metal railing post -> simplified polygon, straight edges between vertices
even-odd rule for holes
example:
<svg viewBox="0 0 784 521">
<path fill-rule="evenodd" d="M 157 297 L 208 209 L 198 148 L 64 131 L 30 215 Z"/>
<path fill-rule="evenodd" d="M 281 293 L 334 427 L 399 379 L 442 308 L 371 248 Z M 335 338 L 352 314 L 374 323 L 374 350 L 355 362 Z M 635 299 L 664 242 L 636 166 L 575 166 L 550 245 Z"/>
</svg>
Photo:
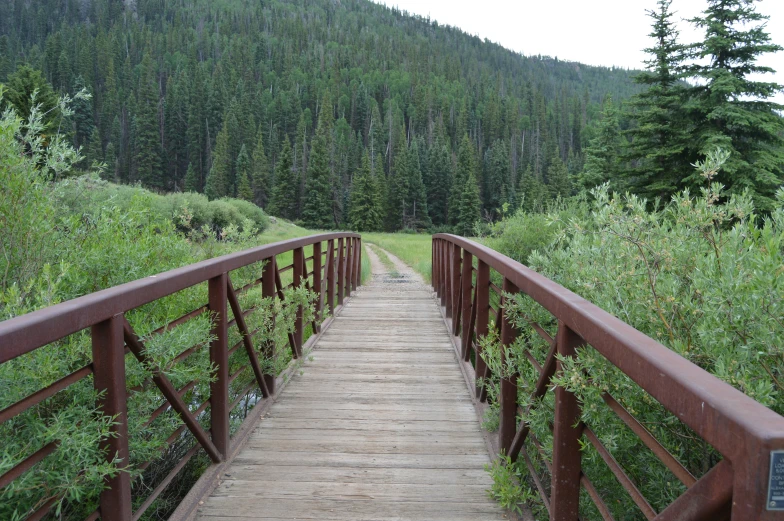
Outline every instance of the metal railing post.
<svg viewBox="0 0 784 521">
<path fill-rule="evenodd" d="M 123 314 L 118 314 L 91 327 L 94 387 L 97 391 L 103 393 L 97 405 L 103 415 L 114 417 L 116 422 L 111 428 L 114 435 L 106 438 L 101 443 L 101 449 L 106 452 L 108 460 L 119 459 L 120 472 L 106 480 L 106 488 L 101 492 L 100 501 L 101 518 L 107 521 L 130 521 L 132 517 L 131 486 L 129 473 L 124 469 L 129 463 L 126 390 L 125 357 L 123 329 Z"/>
<path fill-rule="evenodd" d="M 225 460 L 229 451 L 229 400 L 228 391 L 229 383 L 227 307 L 227 273 L 222 274 L 209 280 L 208 284 L 209 298 L 209 309 L 212 316 L 213 324 L 211 334 L 213 338 L 209 350 L 211 362 L 215 368 L 214 379 L 210 384 L 211 432 L 213 442 L 218 451 Z"/>
<path fill-rule="evenodd" d="M 336 281 L 335 274 L 336 270 L 335 261 L 335 243 L 334 239 L 330 239 L 327 243 L 327 302 L 329 311 L 331 315 L 334 314 L 335 304 L 335 289 Z"/>
<path fill-rule="evenodd" d="M 482 356 L 482 351 L 479 345 L 479 340 L 488 334 L 489 316 L 490 305 L 489 302 L 490 280 L 489 266 L 484 262 L 479 259 L 477 267 L 476 288 L 476 328 L 477 354 L 475 364 L 475 373 L 477 378 L 484 377 L 487 367 Z M 486 393 L 477 383 L 476 390 L 477 396 L 485 402 L 486 397 Z"/>
<path fill-rule="evenodd" d="M 461 360 L 468 360 L 471 337 L 471 319 L 470 321 L 472 299 L 473 277 L 472 269 L 473 257 L 471 253 L 467 250 L 463 250 L 462 266 L 461 283 L 462 287 L 461 292 L 462 319 L 461 324 Z"/>
<path fill-rule="evenodd" d="M 299 288 L 304 282 L 306 268 L 304 258 L 304 252 L 303 248 L 297 248 L 293 250 L 293 288 Z M 297 358 L 301 358 L 302 354 L 303 338 L 304 329 L 303 324 L 303 308 L 300 304 L 297 309 L 294 327 L 294 336 Z"/>
<path fill-rule="evenodd" d="M 445 296 L 446 318 L 452 318 L 452 287 L 454 284 L 454 271 L 452 268 L 452 252 L 458 247 L 450 242 L 446 242 L 446 255 L 444 255 L 444 273 L 446 276 L 443 284 L 446 286 Z"/>
<path fill-rule="evenodd" d="M 342 306 L 344 298 L 345 276 L 345 260 L 344 239 L 339 237 L 338 241 L 337 252 L 338 264 L 337 268 L 338 270 L 337 277 L 338 281 L 337 288 L 337 300 L 338 306 Z"/>
<path fill-rule="evenodd" d="M 275 280 L 275 267 L 276 259 L 274 256 L 265 260 L 262 270 L 262 298 L 276 299 Z M 267 359 L 273 359 L 275 355 L 275 341 L 267 338 L 262 349 L 263 356 Z M 264 379 L 271 394 L 275 395 L 275 387 L 276 379 L 274 374 L 264 374 Z M 272 326 L 274 326 L 275 317 L 273 313 L 272 320 Z"/>
<path fill-rule="evenodd" d="M 353 252 L 354 248 L 353 243 L 353 238 L 349 237 L 346 240 L 346 265 L 345 288 L 345 298 L 350 297 L 352 291 L 353 271 Z"/>
<path fill-rule="evenodd" d="M 462 249 L 457 245 L 453 245 L 451 259 L 451 279 L 452 295 L 451 304 L 453 321 L 452 326 L 452 335 L 455 336 L 459 334 L 459 330 L 462 313 L 462 309 L 460 299 L 462 287 L 460 283 L 461 275 L 461 257 Z"/>
<path fill-rule="evenodd" d="M 582 426 L 578 424 L 580 419 L 580 408 L 576 395 L 557 385 L 555 392 L 555 405 L 551 497 L 551 521 L 574 521 L 578 520 L 580 489 L 581 465 L 580 439 L 582 432 Z M 559 320 L 556 338 L 557 353 L 564 357 L 575 357 L 577 347 L 583 344 L 582 339 Z M 559 359 L 556 368 L 557 374 L 563 370 L 562 364 Z"/>
<path fill-rule="evenodd" d="M 313 281 L 312 290 L 316 293 L 317 297 L 315 308 L 315 329 L 314 333 L 318 333 L 320 330 L 320 325 L 322 318 L 322 313 L 324 302 L 324 296 L 322 280 L 322 246 L 321 241 L 313 244 Z"/>
<path fill-rule="evenodd" d="M 517 429 L 516 421 L 517 409 L 517 374 L 506 374 L 506 358 L 507 350 L 514 341 L 517 335 L 517 331 L 507 318 L 504 308 L 508 297 L 504 296 L 499 307 L 501 318 L 501 359 L 503 374 L 501 374 L 499 403 L 500 407 L 499 444 L 501 450 L 508 455 Z M 505 278 L 503 284 L 503 290 L 505 294 L 515 294 L 519 289 Z"/>
</svg>

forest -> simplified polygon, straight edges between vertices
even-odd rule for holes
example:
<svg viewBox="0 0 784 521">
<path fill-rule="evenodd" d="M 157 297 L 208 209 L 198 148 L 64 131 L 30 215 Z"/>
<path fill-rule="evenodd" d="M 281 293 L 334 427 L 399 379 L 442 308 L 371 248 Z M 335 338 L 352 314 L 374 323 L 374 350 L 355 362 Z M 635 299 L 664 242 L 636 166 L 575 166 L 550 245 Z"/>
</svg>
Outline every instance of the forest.
<svg viewBox="0 0 784 521">
<path fill-rule="evenodd" d="M 677 1 L 650 1 L 651 45 L 644 71 L 597 67 L 541 56 L 525 56 L 434 21 L 362 0 L 8 0 L 0 8 L 0 321 L 138 278 L 252 246 L 327 229 L 358 231 L 430 277 L 429 233 L 445 231 L 473 237 L 575 291 L 780 414 L 784 412 L 784 271 L 784 108 L 770 100 L 783 87 L 754 74 L 771 72 L 755 60 L 783 49 L 769 38 L 755 0 L 706 0 L 704 14 L 690 21 L 705 33 L 700 43 L 683 42 L 675 28 Z M 95 410 L 91 384 L 85 381 L 0 427 L 0 475 L 23 459 L 29 449 L 63 437 L 70 442 L 0 493 L 0 519 L 22 519 L 45 498 L 57 494 L 59 519 L 82 519 L 95 505 L 102 478 L 116 471 L 95 447 L 108 425 Z M 697 478 L 720 458 L 604 359 L 585 351 L 560 379 L 584 404 L 583 415 L 658 510 L 684 491 L 654 459 L 639 453 L 637 437 L 623 435 L 616 419 L 599 411 L 600 391 L 611 389 Z M 89 338 L 77 335 L 0 366 L 0 410 L 84 364 L 89 358 Z M 205 341 L 210 324 L 206 319 L 168 336 L 151 349 L 174 383 L 197 382 L 186 398 L 204 397 L 211 376 L 204 356 L 182 366 L 172 363 L 177 349 Z M 167 433 L 181 422 L 168 413 L 148 427 L 143 420 L 161 399 L 145 391 L 132 400 L 135 465 L 164 448 Z M 523 465 L 493 469 L 496 500 L 513 509 L 528 501 L 537 517 L 545 514 Z M 583 461 L 618 519 L 643 519 L 595 453 L 586 448 Z M 129 317 L 144 335 L 203 296 L 203 287 Z M 134 500 L 138 504 L 189 446 L 184 439 L 148 469 L 134 467 Z M 207 463 L 197 458 L 142 519 L 165 519 Z M 526 331 L 523 316 L 533 317 L 554 333 L 552 317 L 521 296 L 507 312 Z M 497 337 L 488 336 L 485 347 L 494 378 L 485 382 L 492 402 L 502 373 Z M 262 311 L 257 324 L 274 311 L 282 317 L 264 336 L 286 339 L 293 307 L 271 310 L 254 301 Z M 551 452 L 550 416 L 535 411 L 523 418 Z M 547 350 L 528 329 L 514 349 L 529 349 L 541 361 Z M 128 369 L 132 383 L 144 380 L 148 370 L 137 364 Z M 514 370 L 535 379 L 521 354 Z M 497 428 L 497 410 L 491 407 L 484 427 Z M 601 518 L 584 496 L 585 519 Z M 308 291 L 289 296 L 307 307 Z M 278 371 L 289 359 L 264 360 Z M 552 407 L 548 396 L 537 410 Z"/>
</svg>

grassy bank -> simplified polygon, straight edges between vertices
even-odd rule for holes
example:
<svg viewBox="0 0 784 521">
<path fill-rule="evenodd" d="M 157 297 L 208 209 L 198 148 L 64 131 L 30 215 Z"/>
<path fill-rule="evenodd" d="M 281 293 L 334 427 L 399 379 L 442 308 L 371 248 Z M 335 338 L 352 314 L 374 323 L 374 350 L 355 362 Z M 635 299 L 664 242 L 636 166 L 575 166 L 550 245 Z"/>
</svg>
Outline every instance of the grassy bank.
<svg viewBox="0 0 784 521">
<path fill-rule="evenodd" d="M 431 282 L 431 236 L 426 234 L 383 233 L 363 233 L 362 236 L 365 241 L 376 245 L 388 251 L 399 258 L 405 263 L 419 273 L 427 282 Z"/>
</svg>

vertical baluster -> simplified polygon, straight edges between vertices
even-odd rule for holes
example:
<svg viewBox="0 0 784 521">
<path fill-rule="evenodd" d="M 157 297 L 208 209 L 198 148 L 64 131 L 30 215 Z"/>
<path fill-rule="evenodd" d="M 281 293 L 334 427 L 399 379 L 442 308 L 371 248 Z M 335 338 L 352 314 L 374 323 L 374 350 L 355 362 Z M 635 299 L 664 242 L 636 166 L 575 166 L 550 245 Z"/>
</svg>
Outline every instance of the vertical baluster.
<svg viewBox="0 0 784 521">
<path fill-rule="evenodd" d="M 437 239 L 433 238 L 431 240 L 431 285 L 435 291 L 437 289 L 437 278 L 438 276 L 436 266 L 436 247 Z"/>
<path fill-rule="evenodd" d="M 452 260 L 453 251 L 456 246 L 449 242 L 448 241 L 444 258 L 445 276 L 445 299 L 446 317 L 450 319 L 453 315 L 452 302 L 453 285 Z"/>
<path fill-rule="evenodd" d="M 517 403 L 517 374 L 508 375 L 504 374 L 500 382 L 500 409 L 499 442 L 500 449 L 508 455 L 517 427 L 516 423 Z M 517 331 L 506 317 L 505 308 L 508 299 L 504 296 L 499 306 L 501 318 L 501 358 L 502 366 L 505 370 L 506 366 L 507 350 L 517 337 Z M 505 294 L 517 294 L 518 288 L 505 278 L 503 284 L 503 290 Z"/>
<path fill-rule="evenodd" d="M 555 408 L 551 497 L 551 521 L 573 521 L 578 519 L 580 490 L 581 460 L 580 444 L 581 428 L 578 424 L 580 417 L 580 409 L 576 395 L 559 386 L 555 389 Z M 556 339 L 557 353 L 564 357 L 574 357 L 577 349 L 583 342 L 581 338 L 564 324 L 559 322 Z M 558 360 L 556 372 L 559 373 L 564 369 Z"/>
<path fill-rule="evenodd" d="M 345 297 L 350 297 L 352 290 L 353 268 L 353 253 L 354 247 L 353 242 L 353 238 L 349 237 L 346 240 L 346 266 L 345 289 Z"/>
<path fill-rule="evenodd" d="M 262 298 L 276 299 L 275 280 L 275 267 L 276 259 L 274 256 L 265 260 L 262 270 Z M 270 339 L 266 339 L 262 348 L 262 354 L 266 360 L 270 360 L 274 358 L 275 354 L 275 343 Z M 275 383 L 276 379 L 274 374 L 264 374 L 264 379 L 271 394 L 274 396 L 275 392 Z M 274 328 L 275 317 L 273 313 L 272 319 Z"/>
<path fill-rule="evenodd" d="M 481 348 L 479 344 L 480 339 L 487 335 L 489 322 L 489 309 L 490 311 L 489 297 L 490 285 L 489 266 L 479 259 L 477 267 L 476 286 L 475 290 L 476 294 L 476 309 L 475 313 L 476 317 L 476 330 L 477 354 L 475 364 L 475 373 L 477 378 L 485 376 L 487 367 L 482 356 Z M 478 396 L 483 402 L 487 395 L 478 384 L 476 390 Z"/>
<path fill-rule="evenodd" d="M 338 271 L 337 278 L 338 276 L 337 293 L 338 297 L 337 301 L 339 306 L 343 304 L 345 280 L 345 262 L 344 239 L 339 237 L 337 250 L 338 261 Z"/>
<path fill-rule="evenodd" d="M 444 240 L 439 240 L 437 251 L 437 263 L 439 274 L 439 278 L 438 289 L 437 294 L 439 298 L 441 307 L 445 304 L 445 289 L 444 282 L 445 276 L 443 262 L 443 258 L 445 242 Z"/>
<path fill-rule="evenodd" d="M 434 290 L 437 297 L 440 297 L 440 278 L 439 257 L 440 239 L 434 239 L 432 245 L 433 263 L 431 267 Z"/>
<path fill-rule="evenodd" d="M 210 385 L 211 431 L 213 442 L 223 458 L 227 457 L 229 450 L 229 401 L 228 390 L 229 384 L 228 348 L 227 305 L 227 275 L 224 273 L 209 280 L 208 284 L 209 296 L 209 308 L 213 322 L 211 333 L 213 340 L 210 344 L 210 359 L 215 369 L 214 380 Z"/>
<path fill-rule="evenodd" d="M 320 241 L 313 245 L 313 284 L 312 288 L 315 293 L 316 291 L 317 298 L 315 308 L 315 328 L 314 333 L 318 333 L 320 330 L 320 326 L 322 319 L 322 313 L 324 302 L 324 296 L 322 280 L 322 245 Z"/>
<path fill-rule="evenodd" d="M 354 281 L 354 288 L 356 291 L 361 284 L 361 265 L 362 247 L 362 243 L 361 238 L 355 238 L 355 258 Z"/>
<path fill-rule="evenodd" d="M 461 313 L 462 317 L 461 322 L 461 359 L 467 361 L 469 356 L 470 343 L 471 339 L 471 320 L 470 320 L 472 304 L 473 275 L 472 271 L 473 255 L 467 250 L 463 250 L 461 281 L 462 288 L 461 291 L 461 304 L 462 308 Z"/>
<path fill-rule="evenodd" d="M 453 246 L 451 260 L 451 269 L 452 275 L 451 279 L 452 291 L 452 300 L 451 305 L 452 309 L 453 321 L 452 335 L 457 336 L 460 331 L 460 324 L 462 311 L 461 300 L 461 291 L 462 287 L 460 282 L 461 276 L 461 258 L 462 248 L 455 244 Z"/>
<path fill-rule="evenodd" d="M 328 240 L 327 255 L 327 301 L 330 314 L 334 314 L 335 304 L 335 291 L 336 279 L 335 274 L 336 270 L 335 253 L 335 243 L 334 239 Z"/>
<path fill-rule="evenodd" d="M 116 435 L 102 440 L 101 449 L 105 451 L 109 460 L 119 458 L 119 465 L 122 469 L 129 464 L 125 367 L 125 357 L 122 313 L 95 325 L 91 328 L 94 381 L 95 390 L 103 393 L 97 404 L 102 414 L 111 417 L 116 417 L 116 424 L 111 427 L 111 431 Z M 108 521 L 130 521 L 132 517 L 131 486 L 128 472 L 121 470 L 113 477 L 106 480 L 106 489 L 101 492 L 100 507 L 102 518 Z"/>
<path fill-rule="evenodd" d="M 303 248 L 297 248 L 293 250 L 293 288 L 299 288 L 304 282 L 306 270 Z M 300 304 L 297 309 L 294 327 L 295 327 L 294 334 L 295 346 L 297 358 L 301 358 L 302 354 L 303 338 L 304 329 L 303 322 L 303 308 Z"/>
</svg>

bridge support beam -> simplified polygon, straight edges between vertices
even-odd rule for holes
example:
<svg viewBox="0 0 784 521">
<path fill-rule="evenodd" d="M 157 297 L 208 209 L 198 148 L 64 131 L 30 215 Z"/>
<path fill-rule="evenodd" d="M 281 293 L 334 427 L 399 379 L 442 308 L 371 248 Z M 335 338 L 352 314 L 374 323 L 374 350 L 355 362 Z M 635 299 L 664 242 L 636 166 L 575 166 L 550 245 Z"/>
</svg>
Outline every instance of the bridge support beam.
<svg viewBox="0 0 784 521">
<path fill-rule="evenodd" d="M 224 273 L 209 280 L 208 284 L 209 296 L 209 309 L 213 319 L 213 324 L 211 335 L 214 339 L 210 345 L 210 359 L 215 369 L 215 380 L 210 384 L 211 430 L 214 445 L 223 458 L 227 457 L 229 450 L 229 398 L 228 394 L 229 380 L 228 347 L 227 294 L 227 274 Z"/>
<path fill-rule="evenodd" d="M 578 521 L 581 471 L 581 463 L 580 438 L 582 434 L 582 426 L 580 422 L 580 408 L 576 395 L 560 386 L 556 387 L 553 450 L 551 498 L 551 521 Z M 576 348 L 584 343 L 581 337 L 559 321 L 556 339 L 557 353 L 564 357 L 575 357 Z M 558 360 L 556 370 L 558 374 L 563 371 L 562 363 Z"/>
<path fill-rule="evenodd" d="M 116 436 L 102 440 L 101 449 L 105 451 L 109 459 L 119 458 L 119 465 L 121 469 L 129 464 L 126 392 L 125 354 L 123 331 L 123 314 L 118 314 L 91 327 L 94 384 L 95 390 L 104 393 L 97 404 L 103 415 L 116 417 L 116 423 L 110 428 Z M 100 501 L 101 518 L 106 521 L 130 521 L 132 517 L 131 486 L 129 473 L 122 470 L 113 477 L 106 480 L 107 488 L 101 492 Z"/>
</svg>

